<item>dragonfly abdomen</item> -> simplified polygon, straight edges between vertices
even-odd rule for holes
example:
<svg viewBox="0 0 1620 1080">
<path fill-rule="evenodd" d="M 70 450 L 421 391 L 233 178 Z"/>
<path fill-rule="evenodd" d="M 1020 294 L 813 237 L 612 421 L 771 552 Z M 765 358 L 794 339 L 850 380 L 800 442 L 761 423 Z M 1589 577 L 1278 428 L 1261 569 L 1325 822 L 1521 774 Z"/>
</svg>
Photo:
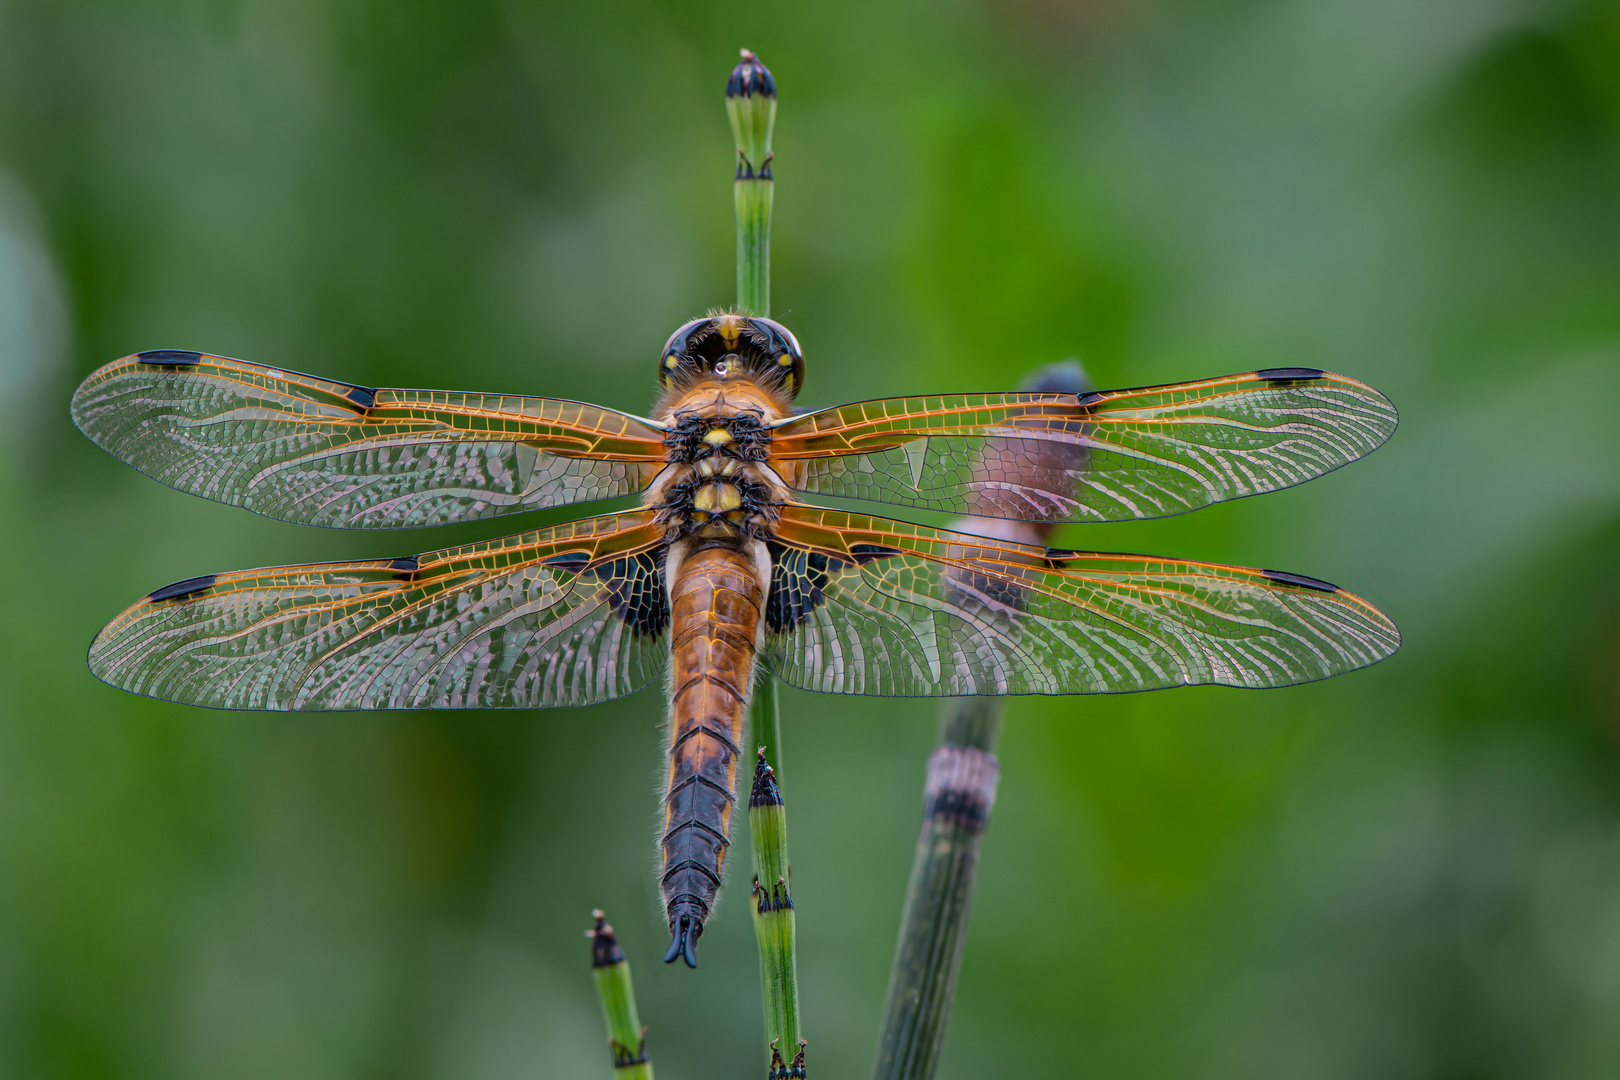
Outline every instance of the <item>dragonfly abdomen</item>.
<svg viewBox="0 0 1620 1080">
<path fill-rule="evenodd" d="M 661 889 L 673 939 L 665 961 L 682 956 L 695 967 L 695 945 L 720 889 L 733 807 L 740 746 L 763 619 L 769 564 L 761 542 L 720 543 L 681 552 L 690 541 L 675 545 L 669 560 L 673 689 L 666 808 L 663 836 Z"/>
</svg>

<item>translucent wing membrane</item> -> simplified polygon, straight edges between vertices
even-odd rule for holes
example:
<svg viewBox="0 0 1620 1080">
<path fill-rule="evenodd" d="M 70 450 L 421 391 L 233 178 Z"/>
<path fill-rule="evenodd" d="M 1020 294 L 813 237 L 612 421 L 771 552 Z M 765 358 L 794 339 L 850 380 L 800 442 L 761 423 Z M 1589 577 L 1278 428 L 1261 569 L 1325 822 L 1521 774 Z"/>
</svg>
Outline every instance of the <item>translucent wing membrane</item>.
<svg viewBox="0 0 1620 1080">
<path fill-rule="evenodd" d="M 771 449 L 772 463 L 792 487 L 809 492 L 988 517 L 1046 522 L 1112 521 L 1170 516 L 1222 501 L 1284 488 L 1312 479 L 1369 453 L 1389 438 L 1398 423 L 1395 408 L 1375 390 L 1351 379 L 1305 367 L 1267 370 L 1178 385 L 1080 394 L 1010 393 L 888 399 L 852 404 L 793 418 L 777 427 Z"/>
<path fill-rule="evenodd" d="M 193 579 L 158 590 L 117 617 L 94 639 L 89 658 L 93 673 L 115 687 L 157 698 L 219 708 L 289 710 L 579 706 L 629 694 L 660 678 L 667 662 L 668 605 L 662 579 L 662 530 L 647 512 L 598 517 L 499 540 L 404 558 L 252 570 Z"/>
<path fill-rule="evenodd" d="M 170 487 L 284 520 L 343 528 L 409 527 L 475 519 L 636 493 L 649 484 L 664 462 L 663 432 L 641 418 L 586 404 L 539 397 L 367 388 L 193 352 L 142 353 L 106 365 L 87 378 L 74 395 L 71 414 L 82 432 L 115 456 Z"/>
<path fill-rule="evenodd" d="M 771 636 L 764 656 L 777 676 L 792 686 L 823 692 L 892 696 L 1108 693 L 1197 684 L 1273 687 L 1316 680 L 1368 665 L 1395 653 L 1400 641 L 1396 627 L 1371 604 L 1322 581 L 1278 572 L 1136 556 L 1045 549 L 861 515 L 796 505 L 784 508 L 774 548 L 774 581 L 766 617 Z"/>
</svg>

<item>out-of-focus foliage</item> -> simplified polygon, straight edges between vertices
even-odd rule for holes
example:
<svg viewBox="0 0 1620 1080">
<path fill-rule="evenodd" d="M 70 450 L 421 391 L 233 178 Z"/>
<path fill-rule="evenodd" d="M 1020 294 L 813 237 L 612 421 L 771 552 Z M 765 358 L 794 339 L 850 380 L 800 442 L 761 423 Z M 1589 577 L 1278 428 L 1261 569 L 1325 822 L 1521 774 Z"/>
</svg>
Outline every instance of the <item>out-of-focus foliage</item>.
<svg viewBox="0 0 1620 1080">
<path fill-rule="evenodd" d="M 1406 630 L 1406 650 L 1376 670 L 1296 690 L 1023 701 L 1008 708 L 1002 779 L 946 1065 L 947 1075 L 1235 1078 L 1583 1078 L 1620 1073 L 1620 9 L 1613 0 L 1093 2 L 538 5 L 527 0 L 10 0 L 0 10 L 0 775 L 0 1075 L 49 1078 L 606 1076 L 583 931 L 593 905 L 607 908 L 632 960 L 661 1077 L 743 1076 L 758 1068 L 759 1002 L 752 931 L 735 880 L 695 972 L 665 968 L 651 867 L 661 705 L 654 696 L 558 714 L 269 716 L 213 713 L 138 700 L 92 682 L 83 649 L 103 620 L 153 586 L 206 571 L 357 554 L 405 554 L 491 530 L 360 536 L 285 526 L 169 492 L 97 452 L 67 422 L 69 389 L 97 364 L 141 348 L 194 347 L 362 382 L 553 393 L 639 410 L 651 398 L 656 349 L 679 320 L 732 298 L 731 151 L 720 91 L 741 44 L 758 50 L 779 78 L 775 302 L 810 359 L 806 402 L 1013 385 L 1023 368 L 1077 354 L 1105 387 L 1302 363 L 1345 371 L 1384 389 L 1404 411 L 1397 438 L 1371 459 L 1306 487 L 1153 525 L 1069 529 L 1057 543 L 1277 566 L 1338 581 L 1380 603 Z M 874 1040 L 937 707 L 783 695 L 804 1017 L 818 1076 L 862 1075 Z"/>
</svg>

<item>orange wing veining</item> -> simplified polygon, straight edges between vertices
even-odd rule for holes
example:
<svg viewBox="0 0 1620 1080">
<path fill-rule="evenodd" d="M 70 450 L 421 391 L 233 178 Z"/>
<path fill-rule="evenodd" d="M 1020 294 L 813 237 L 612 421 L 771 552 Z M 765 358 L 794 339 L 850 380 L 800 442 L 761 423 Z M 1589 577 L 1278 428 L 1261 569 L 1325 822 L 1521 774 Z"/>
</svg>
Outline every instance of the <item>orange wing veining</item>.
<svg viewBox="0 0 1620 1080">
<path fill-rule="evenodd" d="M 1372 604 L 1327 582 L 1283 572 L 1143 556 L 1052 549 L 846 512 L 791 504 L 783 508 L 775 540 L 766 661 L 773 674 L 795 687 L 825 692 L 893 696 L 1114 693 L 1203 684 L 1269 688 L 1313 681 L 1376 663 L 1397 651 L 1401 638 L 1394 624 Z"/>
<path fill-rule="evenodd" d="M 405 557 L 268 568 L 210 575 L 166 586 L 134 604 L 105 627 L 92 644 L 88 662 L 98 678 L 121 689 L 151 697 L 218 708 L 301 711 L 438 708 L 529 708 L 587 704 L 631 693 L 660 678 L 667 665 L 668 606 L 662 580 L 662 528 L 646 510 L 581 520 L 517 536 Z"/>
<path fill-rule="evenodd" d="M 138 354 L 106 365 L 87 378 L 73 395 L 72 416 L 84 434 L 115 456 L 168 486 L 284 520 L 342 528 L 385 528 L 433 525 L 632 494 L 648 486 L 665 461 L 664 432 L 655 422 L 584 403 L 539 397 L 363 387 L 200 353 L 169 351 Z"/>
<path fill-rule="evenodd" d="M 1051 523 L 1156 518 L 1303 483 L 1371 452 L 1387 440 L 1397 424 L 1396 410 L 1383 396 L 1358 381 L 1312 368 L 1267 369 L 1184 384 L 1102 392 L 965 394 L 866 401 L 795 417 L 776 425 L 769 458 L 788 484 L 802 491 L 966 514 Z M 1086 453 L 1065 463 L 1053 447 L 1082 447 Z"/>
</svg>

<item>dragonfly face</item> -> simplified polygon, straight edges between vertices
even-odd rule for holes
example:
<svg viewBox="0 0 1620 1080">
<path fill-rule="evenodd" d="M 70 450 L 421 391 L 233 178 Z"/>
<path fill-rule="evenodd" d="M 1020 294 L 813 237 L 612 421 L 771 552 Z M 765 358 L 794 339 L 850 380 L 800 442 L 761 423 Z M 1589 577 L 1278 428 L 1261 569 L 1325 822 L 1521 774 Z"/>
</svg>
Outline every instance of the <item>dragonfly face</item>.
<svg viewBox="0 0 1620 1080">
<path fill-rule="evenodd" d="M 785 414 L 786 406 L 803 387 L 804 361 L 797 339 L 780 323 L 767 319 L 720 312 L 687 322 L 672 335 L 662 351 L 659 373 L 660 385 L 667 392 L 683 392 L 702 380 L 713 380 L 735 384 L 746 380 L 775 398 Z"/>
<path fill-rule="evenodd" d="M 189 351 L 140 353 L 98 369 L 74 393 L 74 422 L 104 449 L 169 486 L 285 520 L 348 528 L 393 528 L 471 520 L 640 492 L 642 508 L 413 556 L 210 574 L 156 590 L 111 621 L 90 647 L 91 670 L 110 685 L 154 697 L 220 708 L 294 710 L 551 707 L 607 701 L 669 678 L 669 761 L 661 881 L 676 956 L 690 962 L 721 883 L 748 699 L 758 668 L 793 686 L 819 692 L 899 696 L 1110 693 L 1199 684 L 1273 688 L 1327 677 L 1384 659 L 1399 647 L 1397 628 L 1369 602 L 1305 575 L 1148 557 L 1053 549 L 1016 541 L 998 522 L 1062 523 L 1153 518 L 1302 483 L 1377 449 L 1397 425 L 1390 402 L 1361 382 L 1309 368 L 1269 369 L 1190 383 L 1114 391 L 952 394 L 870 401 L 792 416 L 789 404 L 804 380 L 804 357 L 790 332 L 772 321 L 718 313 L 681 326 L 660 354 L 661 398 L 648 418 L 553 398 L 363 387 Z M 808 493 L 973 515 L 973 534 L 810 505 Z"/>
</svg>

